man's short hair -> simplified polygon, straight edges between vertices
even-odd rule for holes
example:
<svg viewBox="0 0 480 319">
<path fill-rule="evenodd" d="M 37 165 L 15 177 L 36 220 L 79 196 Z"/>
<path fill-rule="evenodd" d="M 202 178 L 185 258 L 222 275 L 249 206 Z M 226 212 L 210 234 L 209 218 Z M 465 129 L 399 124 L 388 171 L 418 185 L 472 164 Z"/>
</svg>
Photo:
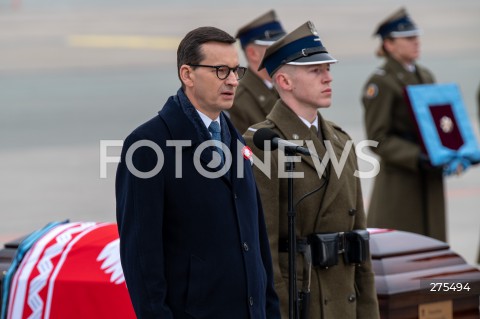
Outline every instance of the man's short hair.
<svg viewBox="0 0 480 319">
<path fill-rule="evenodd" d="M 180 43 L 177 52 L 177 71 L 180 81 L 180 67 L 185 64 L 200 64 L 204 57 L 201 48 L 204 43 L 211 42 L 217 42 L 231 44 L 235 43 L 237 41 L 231 35 L 224 31 L 214 27 L 199 27 L 187 33 Z"/>
</svg>

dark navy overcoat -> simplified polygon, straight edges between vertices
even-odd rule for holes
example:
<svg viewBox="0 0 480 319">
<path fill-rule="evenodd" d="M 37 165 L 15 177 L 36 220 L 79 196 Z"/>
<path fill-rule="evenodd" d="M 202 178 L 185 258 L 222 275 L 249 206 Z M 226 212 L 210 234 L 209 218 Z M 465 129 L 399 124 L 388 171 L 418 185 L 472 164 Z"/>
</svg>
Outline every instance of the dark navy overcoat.
<svg viewBox="0 0 480 319">
<path fill-rule="evenodd" d="M 177 94 L 169 98 L 159 114 L 133 131 L 125 140 L 116 179 L 117 219 L 120 237 L 121 262 L 130 296 L 138 318 L 185 319 L 197 318 L 222 319 L 244 319 L 279 318 L 278 299 L 274 291 L 270 250 L 261 205 L 255 184 L 250 161 L 241 155 L 243 140 L 223 113 L 222 120 L 230 135 L 230 148 L 233 161 L 229 172 L 220 177 L 213 178 L 194 165 L 201 163 L 206 172 L 212 156 L 211 148 L 207 148 L 199 155 L 194 152 L 210 136 L 195 110 L 181 90 Z M 189 146 L 172 146 L 172 141 L 182 141 Z"/>
</svg>

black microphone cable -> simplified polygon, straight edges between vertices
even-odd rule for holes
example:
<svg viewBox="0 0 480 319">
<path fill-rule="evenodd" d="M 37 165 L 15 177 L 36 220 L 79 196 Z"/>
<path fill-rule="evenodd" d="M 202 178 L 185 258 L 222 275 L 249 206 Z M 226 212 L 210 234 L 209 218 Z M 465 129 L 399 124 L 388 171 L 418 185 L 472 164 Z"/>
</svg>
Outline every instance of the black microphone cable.
<svg viewBox="0 0 480 319">
<path fill-rule="evenodd" d="M 296 202 L 294 206 L 296 211 L 298 205 L 304 200 L 308 197 L 314 194 L 319 191 L 323 188 L 325 187 L 325 190 L 328 186 L 330 173 L 330 165 L 327 165 L 325 170 L 322 175 L 323 181 L 323 182 L 320 186 L 313 190 L 305 194 Z M 321 208 L 323 203 L 324 197 L 326 192 L 324 192 L 322 196 L 320 207 Z"/>
<path fill-rule="evenodd" d="M 280 139 L 279 135 L 272 130 L 267 128 L 259 128 L 253 136 L 253 141 L 255 146 L 260 149 L 264 151 L 264 141 L 271 141 L 276 138 Z M 324 188 L 328 187 L 330 172 L 330 162 L 325 167 L 325 169 L 322 174 L 323 182 L 319 187 L 305 194 L 294 204 L 295 210 L 299 204 L 308 197 L 314 194 Z M 320 207 L 321 208 L 324 199 L 325 193 L 322 196 Z M 316 152 L 309 156 L 314 156 L 320 159 Z M 273 147 L 272 151 L 278 147 Z"/>
</svg>

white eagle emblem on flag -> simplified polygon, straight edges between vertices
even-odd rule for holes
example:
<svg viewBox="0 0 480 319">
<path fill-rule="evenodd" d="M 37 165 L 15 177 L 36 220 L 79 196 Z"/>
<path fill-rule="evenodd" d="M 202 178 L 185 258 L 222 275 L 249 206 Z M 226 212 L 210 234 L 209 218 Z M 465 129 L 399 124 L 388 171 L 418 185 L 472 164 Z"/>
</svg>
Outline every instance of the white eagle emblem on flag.
<svg viewBox="0 0 480 319">
<path fill-rule="evenodd" d="M 110 282 L 113 282 L 118 285 L 124 282 L 125 280 L 120 260 L 119 245 L 119 239 L 116 239 L 105 246 L 97 258 L 97 262 L 102 262 L 101 269 L 107 274 L 111 274 L 110 278 Z"/>
</svg>

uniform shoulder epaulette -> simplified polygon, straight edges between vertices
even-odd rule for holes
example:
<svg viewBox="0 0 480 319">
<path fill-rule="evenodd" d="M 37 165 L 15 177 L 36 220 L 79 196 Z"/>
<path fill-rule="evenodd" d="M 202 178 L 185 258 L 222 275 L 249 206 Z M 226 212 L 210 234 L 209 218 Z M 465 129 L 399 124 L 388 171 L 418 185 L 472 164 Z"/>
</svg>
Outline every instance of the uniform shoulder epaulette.
<svg viewBox="0 0 480 319">
<path fill-rule="evenodd" d="M 261 128 L 267 128 L 271 129 L 276 126 L 275 125 L 271 120 L 267 119 L 259 123 L 252 125 L 251 127 L 258 129 Z"/>
<path fill-rule="evenodd" d="M 349 134 L 338 125 L 336 123 L 327 120 L 326 122 L 332 126 L 335 131 L 335 132 L 339 134 L 339 136 L 343 136 L 342 140 L 343 139 L 347 139 L 347 140 L 351 139 Z"/>
<path fill-rule="evenodd" d="M 325 120 L 327 124 L 328 123 L 330 125 L 336 130 L 343 133 L 343 134 L 347 134 L 347 135 L 349 134 L 345 131 L 338 125 L 334 122 L 327 120 Z"/>
<path fill-rule="evenodd" d="M 375 75 L 384 76 L 386 73 L 384 69 L 382 68 L 377 68 L 374 72 Z"/>
<path fill-rule="evenodd" d="M 247 132 L 251 132 L 252 133 L 256 131 L 261 128 L 267 128 L 271 129 L 275 127 L 275 124 L 269 120 L 268 119 L 262 122 L 258 123 L 257 123 L 251 126 L 247 129 Z"/>
</svg>

